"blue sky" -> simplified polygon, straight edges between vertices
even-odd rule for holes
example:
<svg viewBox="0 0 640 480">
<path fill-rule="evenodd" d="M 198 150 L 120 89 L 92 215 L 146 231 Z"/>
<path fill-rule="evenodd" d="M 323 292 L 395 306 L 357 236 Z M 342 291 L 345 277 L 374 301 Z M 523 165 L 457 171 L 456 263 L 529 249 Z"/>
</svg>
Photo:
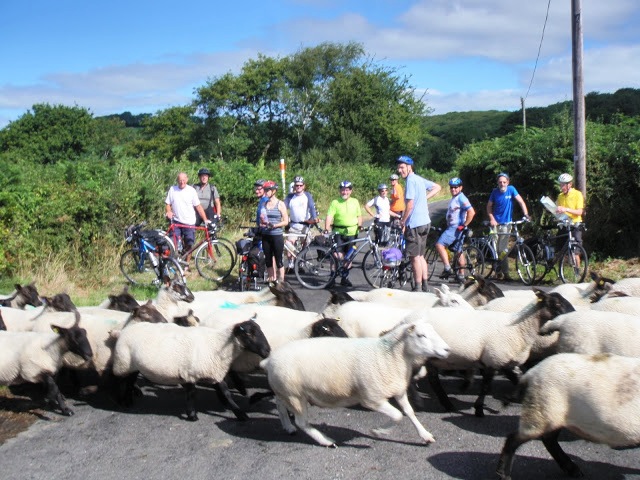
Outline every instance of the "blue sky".
<svg viewBox="0 0 640 480">
<path fill-rule="evenodd" d="M 549 0 L 291 0 L 224 2 L 197 0 L 113 0 L 102 2 L 71 0 L 1 0 L 0 5 L 0 129 L 21 116 L 36 103 L 75 105 L 88 108 L 95 116 L 121 112 L 148 113 L 191 102 L 194 89 L 205 84 L 207 80 L 230 71 L 238 72 L 244 62 L 259 55 L 284 56 L 325 41 L 363 43 L 366 52 L 385 65 L 399 69 L 420 92 L 426 91 L 425 99 L 435 114 L 474 110 L 517 110 L 529 87 L 545 21 Z M 640 88 L 640 2 L 636 0 L 582 0 L 585 92 L 612 92 L 622 87 Z M 525 105 L 542 106 L 571 99 L 571 0 L 551 0 L 540 58 Z"/>
</svg>

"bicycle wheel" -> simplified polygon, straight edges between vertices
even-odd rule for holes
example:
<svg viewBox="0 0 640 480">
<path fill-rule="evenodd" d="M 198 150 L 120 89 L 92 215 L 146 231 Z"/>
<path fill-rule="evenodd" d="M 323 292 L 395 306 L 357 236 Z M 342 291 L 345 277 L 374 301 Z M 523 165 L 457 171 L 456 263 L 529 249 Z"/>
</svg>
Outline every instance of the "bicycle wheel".
<svg viewBox="0 0 640 480">
<path fill-rule="evenodd" d="M 136 248 L 125 251 L 122 255 L 120 261 L 120 269 L 125 277 L 131 284 L 138 285 L 152 285 L 158 283 L 158 276 L 156 270 L 151 262 L 150 257 L 146 252 L 141 252 Z"/>
<path fill-rule="evenodd" d="M 327 247 L 323 247 L 316 245 L 310 245 L 302 250 L 295 259 L 295 264 L 294 269 L 296 277 L 299 283 L 306 288 L 313 289 L 321 289 L 326 287 L 334 281 L 337 274 L 338 265 L 337 261 L 333 255 L 333 250 Z"/>
<path fill-rule="evenodd" d="M 536 260 L 533 252 L 526 244 L 517 244 L 515 247 L 516 256 L 515 263 L 517 272 L 522 282 L 526 285 L 532 285 L 536 277 Z"/>
<path fill-rule="evenodd" d="M 463 248 L 463 250 L 460 254 L 455 256 L 453 268 L 455 275 L 465 277 L 471 275 L 478 275 L 483 276 L 485 267 L 484 258 L 481 252 L 477 247 L 469 245 Z M 460 256 L 464 255 L 465 264 L 463 267 L 460 263 Z"/>
<path fill-rule="evenodd" d="M 573 244 L 563 250 L 560 258 L 559 273 L 561 280 L 565 283 L 579 283 L 583 282 L 586 276 L 588 267 L 588 258 L 585 250 L 581 245 Z"/>
<path fill-rule="evenodd" d="M 399 268 L 399 280 L 400 288 L 403 288 L 409 282 L 412 290 L 416 287 L 415 279 L 413 273 L 413 267 L 410 259 L 407 258 L 403 260 Z"/>
<path fill-rule="evenodd" d="M 229 276 L 234 266 L 232 250 L 224 243 L 222 243 L 218 240 L 212 240 L 209 247 L 209 243 L 205 242 L 196 250 L 195 257 L 195 266 L 201 276 L 208 280 L 219 282 Z"/>
<path fill-rule="evenodd" d="M 383 282 L 382 280 L 385 273 L 380 252 L 376 249 L 368 251 L 363 258 L 362 265 L 363 274 L 368 284 L 375 288 L 380 288 Z"/>
<path fill-rule="evenodd" d="M 160 259 L 160 263 L 162 270 L 162 282 L 163 284 L 166 277 L 171 281 L 177 280 L 184 284 L 186 284 L 182 268 L 179 262 L 175 258 L 171 257 L 164 257 Z"/>
<path fill-rule="evenodd" d="M 229 240 L 225 238 L 221 237 L 217 237 L 213 240 L 219 242 L 224 245 L 228 247 L 230 252 L 231 252 L 233 258 L 233 262 L 232 269 L 234 268 L 237 263 L 238 255 L 237 253 L 235 244 Z"/>
<path fill-rule="evenodd" d="M 483 255 L 484 266 L 482 276 L 486 278 L 491 276 L 497 263 L 497 256 L 495 251 L 489 243 L 485 241 L 483 241 L 475 245 Z"/>
<path fill-rule="evenodd" d="M 434 245 L 427 250 L 425 256 L 428 267 L 428 281 L 438 281 L 443 273 L 444 271 L 444 264 L 441 259 L 439 254 L 436 250 Z"/>
<path fill-rule="evenodd" d="M 544 243 L 540 240 L 536 240 L 528 244 L 532 251 L 536 260 L 535 274 L 535 278 L 534 282 L 537 284 L 541 283 L 549 271 L 551 271 L 553 267 L 553 263 L 548 261 Z"/>
</svg>

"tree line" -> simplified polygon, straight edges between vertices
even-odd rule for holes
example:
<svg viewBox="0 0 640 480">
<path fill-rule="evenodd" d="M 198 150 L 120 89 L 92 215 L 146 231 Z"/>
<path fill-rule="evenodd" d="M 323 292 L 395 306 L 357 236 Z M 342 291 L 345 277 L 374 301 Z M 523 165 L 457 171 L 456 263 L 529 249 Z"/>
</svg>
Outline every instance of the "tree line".
<svg viewBox="0 0 640 480">
<path fill-rule="evenodd" d="M 144 219 L 161 223 L 163 197 L 179 170 L 195 174 L 200 165 L 209 167 L 226 203 L 226 210 L 238 224 L 248 215 L 253 201 L 251 185 L 255 178 L 278 178 L 278 159 L 286 158 L 291 175 L 302 173 L 321 204 L 336 195 L 335 184 L 346 177 L 353 181 L 362 199 L 375 193 L 375 186 L 389 176 L 399 153 L 414 157 L 419 174 L 443 180 L 455 174 L 463 177 L 466 192 L 480 204 L 485 201 L 499 171 L 506 170 L 532 206 L 542 194 L 556 196 L 554 179 L 563 171 L 572 171 L 572 128 L 570 102 L 527 111 L 527 130 L 518 125 L 519 112 L 467 112 L 433 116 L 410 82 L 410 78 L 371 59 L 359 44 L 324 43 L 279 59 L 261 55 L 245 63 L 240 72 L 211 78 L 195 91 L 192 103 L 147 114 L 133 115 L 129 112 L 97 118 L 86 107 L 38 104 L 0 131 L 0 163 L 4 175 L 0 180 L 0 272 L 11 276 L 58 254 L 80 268 L 96 259 L 112 245 L 122 243 L 121 232 L 125 225 Z M 638 121 L 640 90 L 624 89 L 612 94 L 587 94 L 587 222 L 594 226 L 587 236 L 591 250 L 600 255 L 637 255 L 640 229 L 633 209 L 638 203 L 640 132 Z"/>
</svg>

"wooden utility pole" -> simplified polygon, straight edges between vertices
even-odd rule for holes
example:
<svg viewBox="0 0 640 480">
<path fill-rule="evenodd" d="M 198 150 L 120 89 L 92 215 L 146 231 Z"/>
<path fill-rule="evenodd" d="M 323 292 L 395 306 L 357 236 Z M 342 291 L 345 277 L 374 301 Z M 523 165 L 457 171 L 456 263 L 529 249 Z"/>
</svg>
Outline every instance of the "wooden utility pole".
<svg viewBox="0 0 640 480">
<path fill-rule="evenodd" d="M 583 40 L 581 16 L 581 0 L 572 0 L 571 16 L 572 18 L 572 60 L 573 94 L 574 136 L 574 168 L 575 188 L 581 191 L 586 200 L 586 145 L 585 122 L 585 99 L 583 89 Z"/>
<path fill-rule="evenodd" d="M 526 118 L 525 101 L 523 97 L 521 97 L 520 100 L 521 100 L 522 116 L 523 126 L 523 130 L 527 131 L 526 130 Z"/>
</svg>

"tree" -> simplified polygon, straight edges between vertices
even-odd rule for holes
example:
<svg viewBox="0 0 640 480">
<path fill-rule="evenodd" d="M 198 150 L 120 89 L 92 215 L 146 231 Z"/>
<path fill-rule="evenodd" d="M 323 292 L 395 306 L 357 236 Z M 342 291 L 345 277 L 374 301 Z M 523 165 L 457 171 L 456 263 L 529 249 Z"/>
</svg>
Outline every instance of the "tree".
<svg viewBox="0 0 640 480">
<path fill-rule="evenodd" d="M 87 151 L 93 140 L 95 132 L 95 126 L 92 115 L 87 109 L 76 106 L 70 107 L 62 105 L 36 104 L 32 109 L 0 131 L 0 153 L 12 150 L 20 150 L 23 159 L 42 164 L 49 164 L 77 158 L 82 154 Z"/>
</svg>

